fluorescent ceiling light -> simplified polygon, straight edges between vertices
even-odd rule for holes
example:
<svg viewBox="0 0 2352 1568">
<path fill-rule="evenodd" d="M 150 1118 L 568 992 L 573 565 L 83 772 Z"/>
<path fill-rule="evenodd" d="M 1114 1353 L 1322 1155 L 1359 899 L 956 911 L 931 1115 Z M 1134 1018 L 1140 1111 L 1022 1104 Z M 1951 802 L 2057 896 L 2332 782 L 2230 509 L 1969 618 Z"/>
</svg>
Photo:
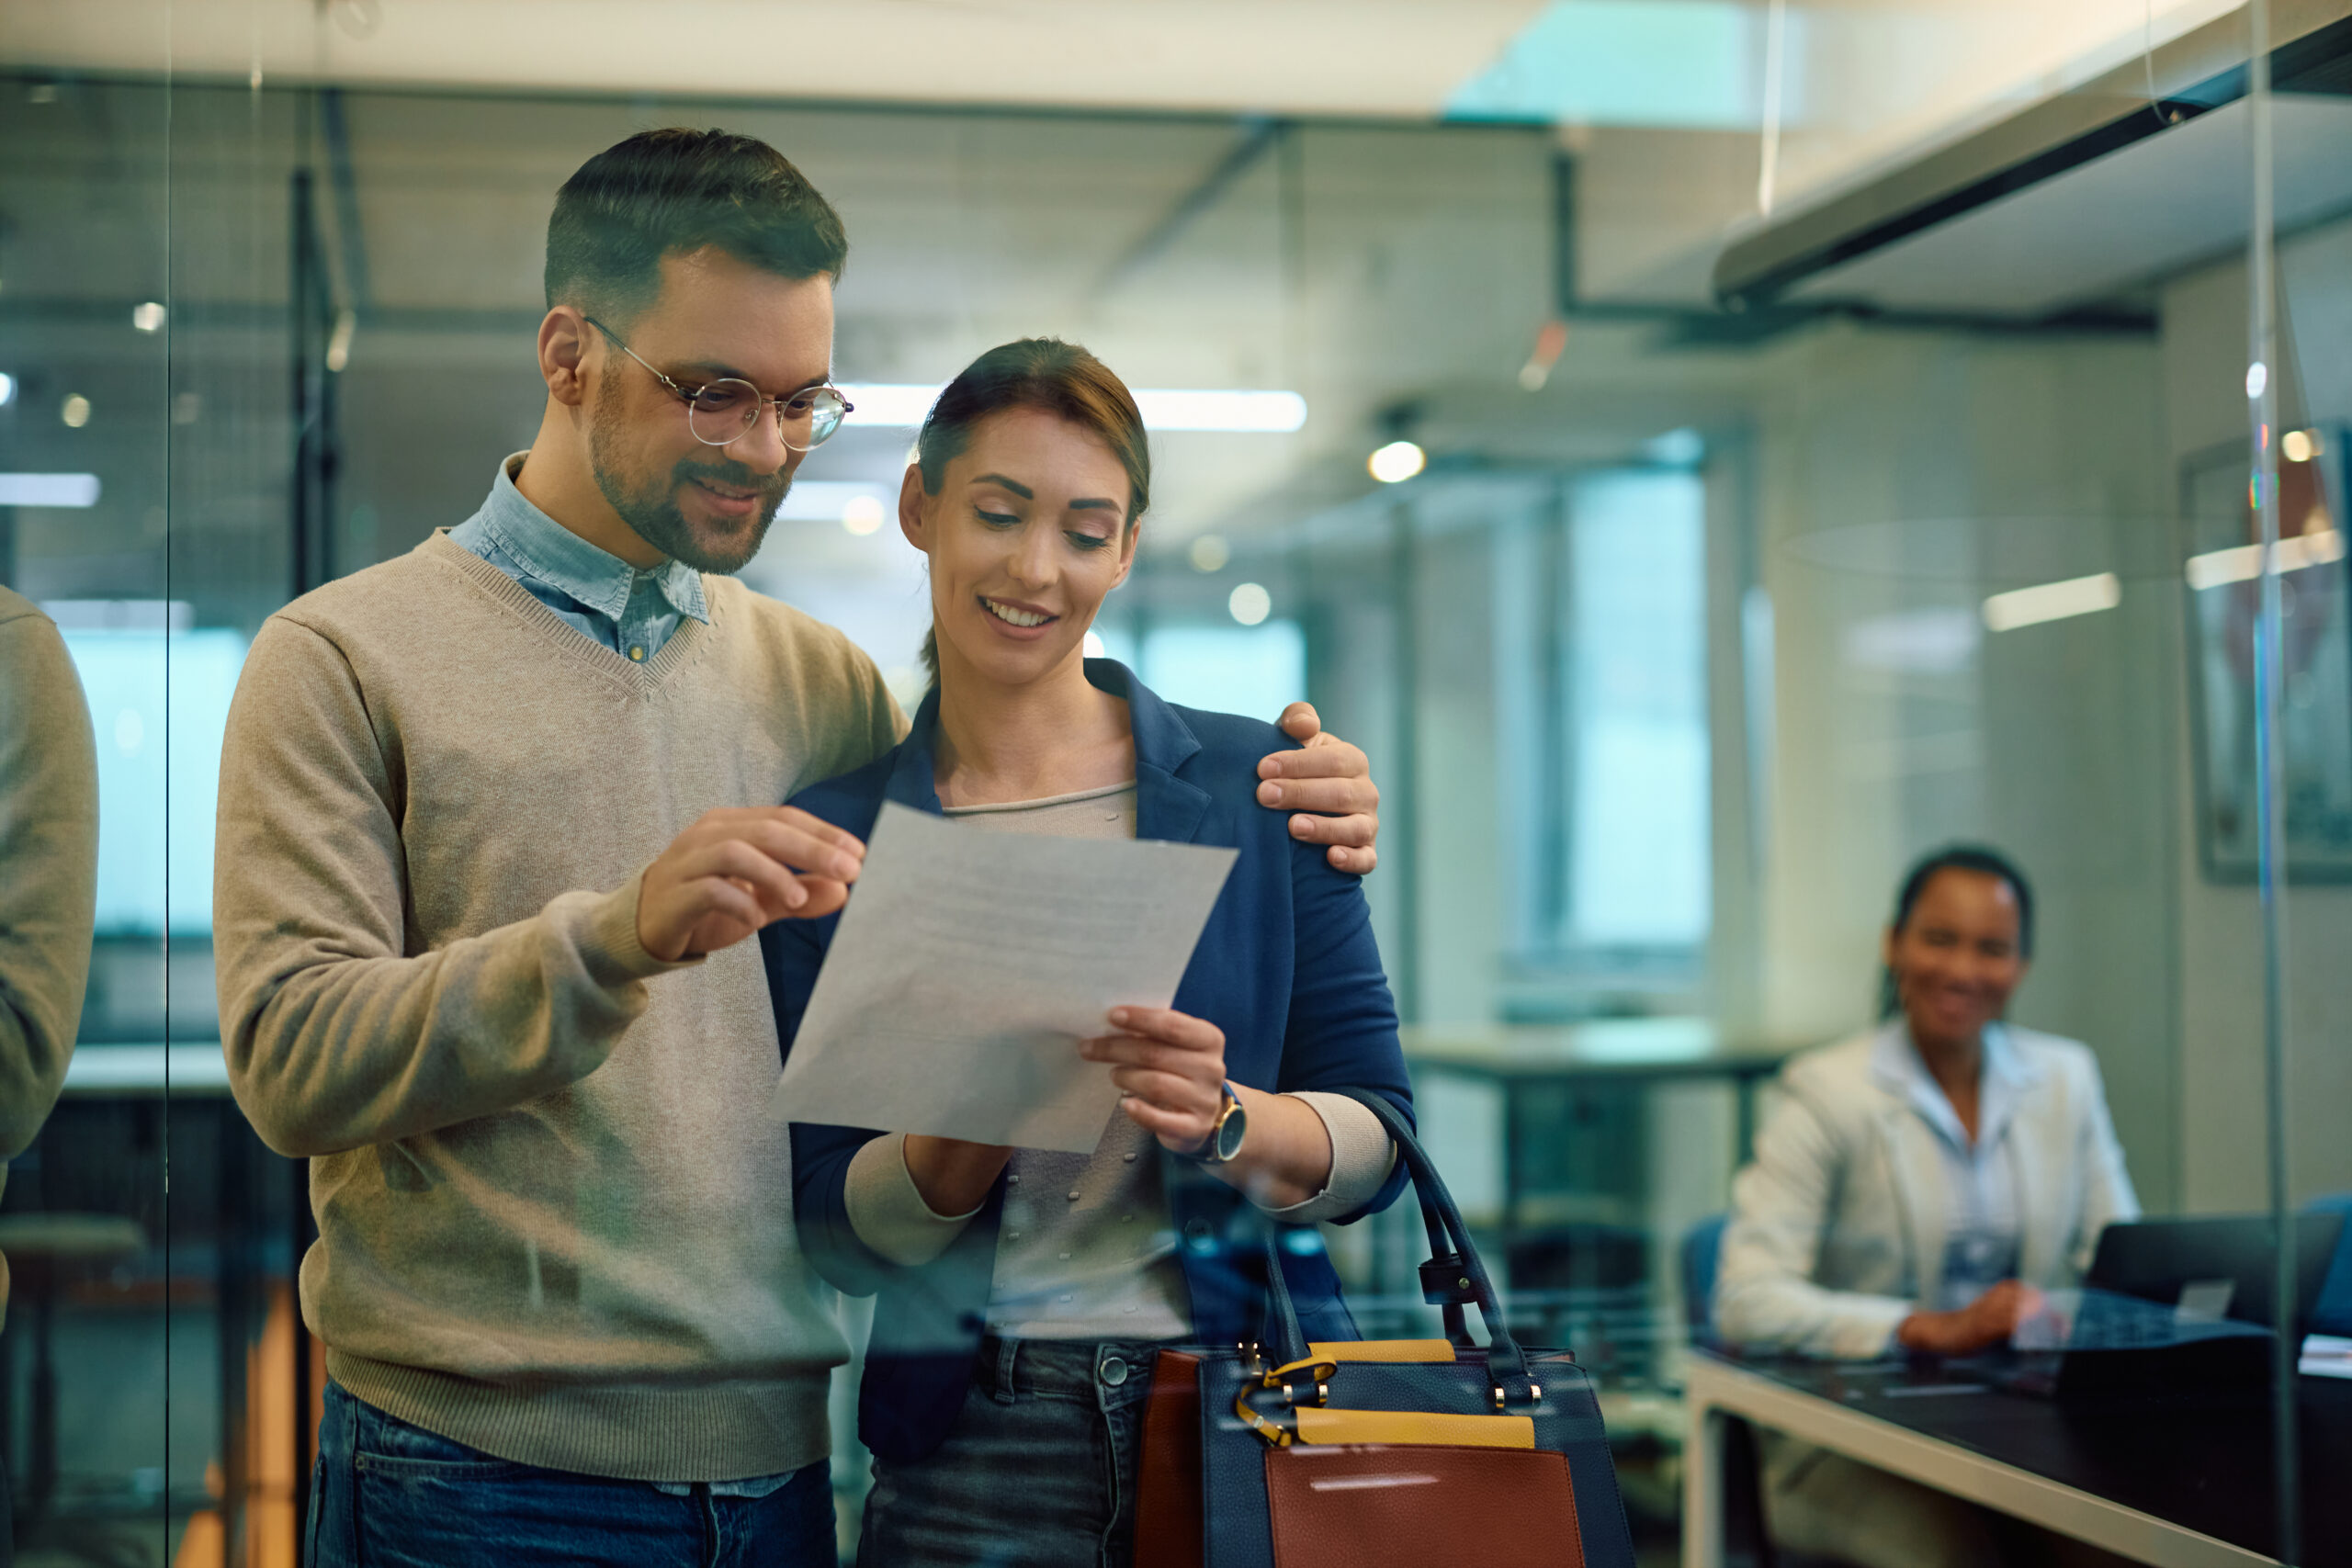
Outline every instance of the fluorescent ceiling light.
<svg viewBox="0 0 2352 1568">
<path fill-rule="evenodd" d="M 1295 391 L 1265 389 L 1141 389 L 1133 392 L 1148 429 L 1158 432 L 1181 431 L 1286 434 L 1301 429 L 1308 414 L 1305 398 Z M 854 424 L 912 426 L 920 424 L 942 389 L 921 384 L 850 384 L 840 389 L 854 407 L 848 422 Z"/>
<path fill-rule="evenodd" d="M 2252 581 L 2261 576 L 2262 547 L 2256 543 L 2190 557 L 2185 566 L 2185 577 L 2191 589 L 2202 591 L 2230 583 Z M 2278 570 L 2282 573 L 2344 559 L 2346 548 L 2340 530 L 2329 528 L 2281 539 L 2278 547 Z"/>
<path fill-rule="evenodd" d="M 1284 390 L 1216 390 L 1142 389 L 1135 394 L 1147 426 L 1152 430 L 1286 434 L 1301 429 L 1307 416 L 1306 401 L 1299 393 Z"/>
<path fill-rule="evenodd" d="M 847 418 L 848 423 L 911 426 L 920 424 L 942 389 L 935 386 L 902 384 L 849 384 L 839 389 L 854 407 Z"/>
<path fill-rule="evenodd" d="M 2120 582 L 2115 573 L 2107 572 L 1994 594 L 1984 601 L 1982 614 L 1987 629 L 1996 632 L 2114 608 L 2120 601 Z"/>
<path fill-rule="evenodd" d="M 102 486 L 97 476 L 86 473 L 0 473 L 0 506 L 87 508 L 96 504 Z"/>
</svg>

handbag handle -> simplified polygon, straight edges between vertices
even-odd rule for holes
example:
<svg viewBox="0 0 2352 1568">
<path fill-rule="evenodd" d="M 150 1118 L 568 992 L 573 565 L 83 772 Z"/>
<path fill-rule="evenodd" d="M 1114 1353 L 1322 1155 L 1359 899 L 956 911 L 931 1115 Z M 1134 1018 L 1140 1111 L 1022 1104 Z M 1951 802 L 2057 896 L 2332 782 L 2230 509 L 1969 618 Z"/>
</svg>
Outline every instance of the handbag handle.
<svg viewBox="0 0 2352 1568">
<path fill-rule="evenodd" d="M 1448 1240 L 1488 1332 L 1487 1366 L 1499 1383 L 1528 1380 L 1525 1354 L 1505 1325 L 1497 1292 L 1452 1196 L 1400 1111 L 1385 1099 L 1366 1089 L 1339 1089 L 1374 1112 L 1396 1146 L 1407 1168 L 1430 1234 L 1434 1262 L 1445 1257 Z M 1278 1248 L 1269 1248 L 1269 1292 L 1277 1343 L 1287 1361 L 1305 1358 L 1306 1342 L 1280 1267 Z M 1460 1339 L 1461 1314 L 1457 1304 L 1446 1314 L 1450 1335 Z"/>
</svg>

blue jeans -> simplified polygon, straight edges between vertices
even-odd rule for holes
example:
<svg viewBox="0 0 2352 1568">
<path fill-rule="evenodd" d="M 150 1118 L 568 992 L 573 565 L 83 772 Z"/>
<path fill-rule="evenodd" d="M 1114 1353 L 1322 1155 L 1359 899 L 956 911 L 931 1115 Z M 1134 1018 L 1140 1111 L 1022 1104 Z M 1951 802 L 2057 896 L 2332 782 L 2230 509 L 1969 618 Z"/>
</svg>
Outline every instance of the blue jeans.
<svg viewBox="0 0 2352 1568">
<path fill-rule="evenodd" d="M 601 1478 L 501 1460 L 397 1419 L 328 1382 L 303 1559 L 314 1568 L 517 1568 L 533 1564 L 595 1565 L 599 1568 L 837 1568 L 829 1463 L 809 1464 L 765 1498 L 717 1495 L 699 1483 L 686 1495 L 665 1495 L 648 1483 Z"/>
<path fill-rule="evenodd" d="M 859 1554 L 861 1568 L 1121 1568 L 1131 1562 L 1143 1419 L 1158 1345 L 999 1339 L 987 1338 L 956 1425 L 940 1450 L 913 1465 L 876 1463 Z"/>
</svg>

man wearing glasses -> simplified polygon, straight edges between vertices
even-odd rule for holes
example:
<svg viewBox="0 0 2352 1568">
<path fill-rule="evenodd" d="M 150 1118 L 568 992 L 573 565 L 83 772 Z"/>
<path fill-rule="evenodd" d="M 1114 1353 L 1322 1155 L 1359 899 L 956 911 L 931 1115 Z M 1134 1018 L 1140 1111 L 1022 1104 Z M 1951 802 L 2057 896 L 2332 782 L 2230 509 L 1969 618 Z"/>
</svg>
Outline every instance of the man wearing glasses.
<svg viewBox="0 0 2352 1568">
<path fill-rule="evenodd" d="M 537 357 L 549 395 L 531 449 L 503 463 L 481 511 L 406 555 L 303 596 L 263 626 L 240 681 L 223 754 L 215 914 L 223 1036 L 238 1101 L 273 1149 L 307 1157 L 321 1238 L 302 1262 L 301 1301 L 330 1371 L 305 1561 L 315 1564 L 832 1563 L 826 1385 L 847 1352 L 793 1245 L 786 1122 L 770 1109 L 779 1055 L 753 932 L 771 920 L 837 910 L 858 872 L 859 842 L 778 802 L 889 747 L 904 722 L 870 661 L 840 634 L 731 579 L 756 552 L 799 462 L 850 411 L 830 382 L 833 288 L 846 249 L 838 215 L 773 148 L 714 131 L 639 134 L 585 164 L 556 200 Z M 1349 869 L 1370 869 L 1376 799 L 1358 750 L 1329 740 L 1268 760 L 1266 804 L 1302 812 L 1292 827 Z M 1295 709 L 1293 735 L 1314 736 L 1312 710 Z"/>
</svg>

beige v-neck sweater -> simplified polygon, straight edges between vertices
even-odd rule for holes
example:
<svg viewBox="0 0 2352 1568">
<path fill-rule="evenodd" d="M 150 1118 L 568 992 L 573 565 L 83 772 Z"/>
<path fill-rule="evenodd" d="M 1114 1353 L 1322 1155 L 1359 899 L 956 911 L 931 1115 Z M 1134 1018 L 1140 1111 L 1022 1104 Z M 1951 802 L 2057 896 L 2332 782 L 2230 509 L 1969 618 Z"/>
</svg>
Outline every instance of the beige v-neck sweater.
<svg viewBox="0 0 2352 1568">
<path fill-rule="evenodd" d="M 390 1414 L 505 1459 L 611 1477 L 691 1483 L 776 1474 L 825 1456 L 828 1372 L 847 1352 L 794 1245 L 787 1122 L 772 1108 L 779 1051 L 756 942 L 681 966 L 656 962 L 635 938 L 639 872 L 705 810 L 771 805 L 893 744 L 902 721 L 872 663 L 839 633 L 725 578 L 705 578 L 710 622 L 687 622 L 641 666 L 581 636 L 496 568 L 437 534 L 412 553 L 309 593 L 267 621 L 252 647 L 232 711 L 222 761 L 214 919 L 223 1039 L 237 1100 L 271 1147 L 311 1158 L 311 1193 L 322 1236 L 301 1264 L 301 1305 L 338 1382 Z"/>
</svg>

